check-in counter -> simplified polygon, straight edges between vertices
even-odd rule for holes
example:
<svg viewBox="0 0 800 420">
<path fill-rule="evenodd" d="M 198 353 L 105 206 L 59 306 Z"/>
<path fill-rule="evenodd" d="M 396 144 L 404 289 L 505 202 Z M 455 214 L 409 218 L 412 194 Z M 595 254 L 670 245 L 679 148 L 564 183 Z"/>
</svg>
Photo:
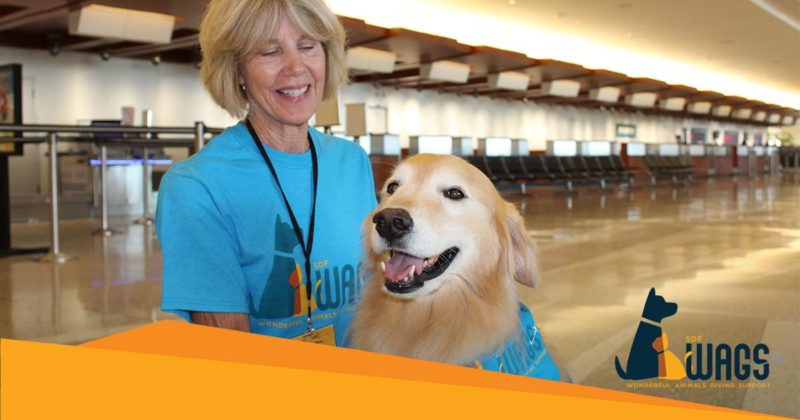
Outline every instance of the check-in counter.
<svg viewBox="0 0 800 420">
<path fill-rule="evenodd" d="M 695 144 L 685 145 L 686 152 L 692 165 L 692 174 L 696 177 L 704 177 L 709 175 L 709 160 L 706 154 L 707 151 L 705 145 Z"/>
<path fill-rule="evenodd" d="M 646 166 L 642 158 L 647 154 L 647 148 L 645 143 L 633 142 L 629 142 L 627 143 L 621 143 L 621 156 L 628 169 L 636 173 L 644 173 L 646 170 Z"/>
<path fill-rule="evenodd" d="M 734 174 L 736 155 L 735 146 L 728 146 L 706 145 L 706 156 L 709 161 L 709 165 L 708 176 L 729 176 Z"/>
<path fill-rule="evenodd" d="M 767 173 L 774 174 L 778 173 L 780 169 L 780 151 L 778 147 L 772 146 L 768 146 L 765 152 L 766 166 L 765 170 Z"/>
<path fill-rule="evenodd" d="M 767 165 L 768 157 L 766 154 L 766 148 L 763 146 L 753 146 L 752 150 L 754 158 L 754 174 L 761 174 L 767 172 Z"/>
<path fill-rule="evenodd" d="M 755 156 L 751 156 L 752 151 L 750 147 L 741 145 L 736 147 L 736 154 L 737 158 L 736 165 L 736 172 L 741 175 L 745 175 L 750 176 L 754 174 L 755 168 Z"/>
</svg>

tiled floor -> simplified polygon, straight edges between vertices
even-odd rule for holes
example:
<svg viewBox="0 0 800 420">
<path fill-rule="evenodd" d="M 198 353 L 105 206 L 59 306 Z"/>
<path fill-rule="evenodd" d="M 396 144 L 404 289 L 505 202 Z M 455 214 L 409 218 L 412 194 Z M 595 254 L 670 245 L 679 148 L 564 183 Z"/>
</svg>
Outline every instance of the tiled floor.
<svg viewBox="0 0 800 420">
<path fill-rule="evenodd" d="M 632 192 L 610 192 L 604 196 L 592 191 L 575 196 L 529 191 L 528 197 L 509 196 L 510 200 L 520 203 L 531 233 L 540 245 L 544 279 L 539 289 L 522 291 L 524 298 L 531 306 L 548 344 L 577 383 L 796 417 L 800 417 L 800 180 L 790 177 L 698 180 L 692 188 L 643 187 Z M 32 261 L 30 257 L 0 258 L 0 337 L 64 343 L 78 343 L 172 316 L 159 311 L 161 256 L 152 229 L 129 224 L 128 219 L 112 219 L 112 225 L 125 227 L 126 234 L 105 239 L 89 235 L 98 225 L 97 220 L 77 219 L 62 221 L 62 250 L 79 258 L 60 266 Z M 718 389 L 719 381 L 624 381 L 615 374 L 614 357 L 618 355 L 624 367 L 647 293 L 652 286 L 668 300 L 679 303 L 678 313 L 663 322 L 662 327 L 670 336 L 670 349 L 683 361 L 687 336 L 701 336 L 705 343 L 753 346 L 758 343 L 768 344 L 770 372 L 768 380 L 752 382 L 769 388 L 742 388 L 736 380 L 733 388 Z M 18 247 L 47 245 L 47 223 L 13 224 L 13 244 Z M 702 383 L 704 389 L 684 386 Z"/>
</svg>

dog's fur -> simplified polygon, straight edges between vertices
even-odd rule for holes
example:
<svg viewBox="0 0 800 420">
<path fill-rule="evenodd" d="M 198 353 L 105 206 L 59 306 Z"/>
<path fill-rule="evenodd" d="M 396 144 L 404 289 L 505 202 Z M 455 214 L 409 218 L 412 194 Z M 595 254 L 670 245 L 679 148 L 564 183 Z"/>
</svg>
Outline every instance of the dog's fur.
<svg viewBox="0 0 800 420">
<path fill-rule="evenodd" d="M 366 238 L 365 274 L 368 281 L 350 331 L 350 343 L 354 348 L 454 364 L 465 364 L 496 350 L 508 340 L 518 335 L 519 321 L 518 298 L 515 281 L 534 288 L 539 281 L 538 264 L 535 249 L 522 218 L 514 206 L 502 199 L 489 179 L 467 162 L 457 157 L 422 154 L 407 159 L 398 166 L 382 190 L 380 207 L 365 220 L 363 227 Z M 423 287 L 409 294 L 396 294 L 386 290 L 381 264 L 392 247 L 376 231 L 372 215 L 387 207 L 406 210 L 413 219 L 413 227 L 403 241 L 401 250 L 416 256 L 428 257 L 437 255 L 455 245 L 461 251 L 443 274 L 426 282 Z M 445 197 L 442 192 L 455 186 L 465 193 L 466 199 L 456 201 Z M 394 181 L 400 186 L 390 195 L 386 187 Z"/>
</svg>

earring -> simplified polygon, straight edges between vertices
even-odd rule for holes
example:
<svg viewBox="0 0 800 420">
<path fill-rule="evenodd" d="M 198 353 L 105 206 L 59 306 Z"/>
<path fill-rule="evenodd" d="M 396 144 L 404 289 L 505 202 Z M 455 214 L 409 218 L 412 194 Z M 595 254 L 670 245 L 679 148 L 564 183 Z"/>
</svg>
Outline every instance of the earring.
<svg viewBox="0 0 800 420">
<path fill-rule="evenodd" d="M 242 93 L 246 94 L 247 93 L 245 85 L 243 83 L 239 85 L 242 92 Z"/>
</svg>

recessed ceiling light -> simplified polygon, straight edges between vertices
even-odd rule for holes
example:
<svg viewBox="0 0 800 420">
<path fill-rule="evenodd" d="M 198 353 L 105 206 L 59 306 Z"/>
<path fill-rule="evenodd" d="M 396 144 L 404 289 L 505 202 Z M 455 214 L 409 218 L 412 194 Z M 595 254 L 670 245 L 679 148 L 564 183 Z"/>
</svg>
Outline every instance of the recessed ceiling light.
<svg viewBox="0 0 800 420">
<path fill-rule="evenodd" d="M 515 6 L 514 5 L 516 4 L 516 0 L 509 0 L 509 5 Z"/>
</svg>

